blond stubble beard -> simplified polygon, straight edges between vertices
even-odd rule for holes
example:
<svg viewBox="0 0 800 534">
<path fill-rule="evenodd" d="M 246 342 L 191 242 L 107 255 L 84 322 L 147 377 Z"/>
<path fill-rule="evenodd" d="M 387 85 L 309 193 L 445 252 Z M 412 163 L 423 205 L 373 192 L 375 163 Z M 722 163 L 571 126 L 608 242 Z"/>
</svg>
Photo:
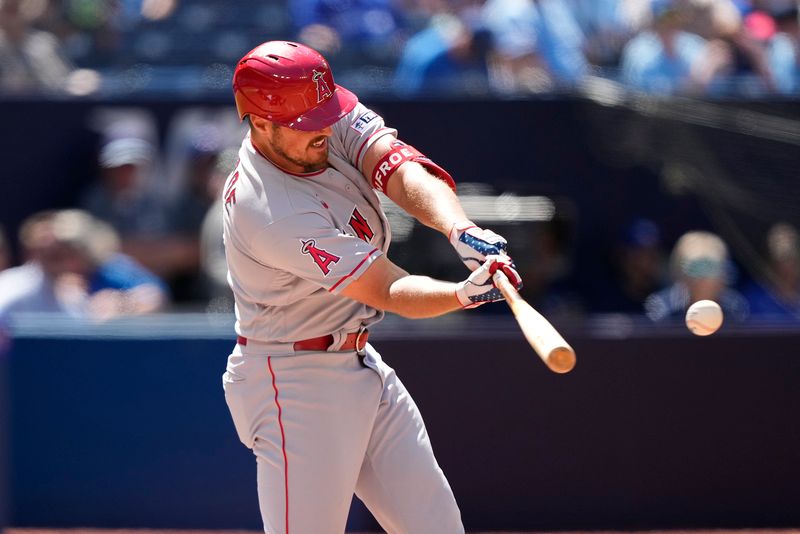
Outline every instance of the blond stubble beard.
<svg viewBox="0 0 800 534">
<path fill-rule="evenodd" d="M 283 139 L 279 126 L 272 122 L 272 130 L 273 136 L 271 145 L 274 152 L 288 161 L 302 168 L 304 173 L 309 173 L 318 171 L 327 168 L 328 164 L 328 155 L 327 150 L 322 154 L 319 162 L 314 162 L 295 158 L 286 153 L 281 146 L 281 142 Z M 316 138 L 312 143 L 318 140 Z M 309 148 L 311 143 L 308 144 Z"/>
</svg>

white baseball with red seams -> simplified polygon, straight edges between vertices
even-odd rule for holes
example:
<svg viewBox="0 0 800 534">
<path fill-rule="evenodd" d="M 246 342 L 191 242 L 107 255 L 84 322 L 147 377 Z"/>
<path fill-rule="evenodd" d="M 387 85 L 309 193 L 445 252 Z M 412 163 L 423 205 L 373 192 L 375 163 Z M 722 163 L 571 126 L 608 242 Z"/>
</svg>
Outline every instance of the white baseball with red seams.
<svg viewBox="0 0 800 534">
<path fill-rule="evenodd" d="M 688 329 L 694 334 L 700 336 L 706 336 L 715 333 L 721 326 L 723 322 L 723 313 L 721 307 L 715 302 L 711 300 L 701 300 L 692 304 L 687 310 L 685 320 Z"/>
<path fill-rule="evenodd" d="M 353 350 L 340 350 L 348 335 L 381 320 L 384 312 L 340 295 L 341 291 L 364 273 L 373 261 L 389 249 L 390 231 L 378 197 L 360 170 L 365 150 L 382 135 L 397 133 L 361 104 L 333 125 L 328 147 L 329 167 L 316 173 L 295 174 L 279 168 L 256 150 L 247 135 L 239 152 L 240 161 L 224 187 L 224 236 L 230 283 L 236 302 L 236 332 L 242 340 L 231 353 L 223 380 L 225 394 L 240 440 L 255 453 L 260 507 L 266 533 L 343 533 L 353 493 L 359 496 L 387 531 L 439 534 L 464 533 L 460 513 L 447 480 L 436 462 L 420 412 L 396 375 L 369 343 L 360 359 Z M 333 334 L 333 344 L 325 351 L 295 351 L 293 342 Z"/>
</svg>

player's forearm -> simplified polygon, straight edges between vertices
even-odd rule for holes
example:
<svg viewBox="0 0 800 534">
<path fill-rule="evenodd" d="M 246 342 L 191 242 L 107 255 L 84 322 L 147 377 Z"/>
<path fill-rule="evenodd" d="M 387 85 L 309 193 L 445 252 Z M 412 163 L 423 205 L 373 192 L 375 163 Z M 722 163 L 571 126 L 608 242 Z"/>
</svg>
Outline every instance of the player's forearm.
<svg viewBox="0 0 800 534">
<path fill-rule="evenodd" d="M 394 313 L 409 318 L 422 318 L 438 316 L 461 308 L 462 306 L 456 294 L 458 284 L 438 280 L 425 276 L 409 274 L 382 255 L 376 259 L 364 273 L 341 291 L 343 296 L 356 300 L 374 308 Z"/>
<path fill-rule="evenodd" d="M 447 235 L 454 223 L 467 219 L 459 200 L 453 190 L 443 181 L 427 172 L 424 167 L 415 162 L 408 162 L 401 166 L 389 182 L 386 193 L 399 206 L 421 223 Z"/>
<path fill-rule="evenodd" d="M 463 308 L 455 295 L 457 284 L 438 280 L 426 276 L 408 275 L 394 281 L 388 289 L 383 310 L 409 318 L 425 318 L 438 316 Z"/>
</svg>

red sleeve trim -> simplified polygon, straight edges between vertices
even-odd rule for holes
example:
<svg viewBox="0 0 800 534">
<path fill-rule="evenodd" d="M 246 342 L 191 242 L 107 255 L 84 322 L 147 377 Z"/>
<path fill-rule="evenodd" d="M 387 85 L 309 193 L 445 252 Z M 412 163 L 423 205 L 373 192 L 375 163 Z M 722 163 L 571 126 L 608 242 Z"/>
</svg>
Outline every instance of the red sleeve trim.
<svg viewBox="0 0 800 534">
<path fill-rule="evenodd" d="M 336 288 L 346 280 L 355 274 L 367 260 L 373 256 L 375 252 L 379 252 L 380 249 L 374 248 L 351 272 L 342 278 L 333 286 L 327 291 L 334 292 Z"/>
</svg>

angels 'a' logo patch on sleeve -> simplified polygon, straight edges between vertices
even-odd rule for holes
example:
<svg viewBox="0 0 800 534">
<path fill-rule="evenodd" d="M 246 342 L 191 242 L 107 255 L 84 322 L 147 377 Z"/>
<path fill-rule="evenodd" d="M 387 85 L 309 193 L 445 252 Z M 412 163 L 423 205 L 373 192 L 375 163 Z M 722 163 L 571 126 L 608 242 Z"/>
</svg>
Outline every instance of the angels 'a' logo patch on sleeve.
<svg viewBox="0 0 800 534">
<path fill-rule="evenodd" d="M 301 252 L 310 256 L 322 272 L 325 277 L 330 273 L 331 265 L 336 263 L 342 258 L 323 249 L 317 247 L 314 239 L 310 239 L 302 242 Z"/>
<path fill-rule="evenodd" d="M 366 112 L 356 119 L 356 120 L 349 126 L 360 134 L 363 134 L 366 129 L 372 121 L 376 119 L 379 116 L 371 110 Z"/>
</svg>

